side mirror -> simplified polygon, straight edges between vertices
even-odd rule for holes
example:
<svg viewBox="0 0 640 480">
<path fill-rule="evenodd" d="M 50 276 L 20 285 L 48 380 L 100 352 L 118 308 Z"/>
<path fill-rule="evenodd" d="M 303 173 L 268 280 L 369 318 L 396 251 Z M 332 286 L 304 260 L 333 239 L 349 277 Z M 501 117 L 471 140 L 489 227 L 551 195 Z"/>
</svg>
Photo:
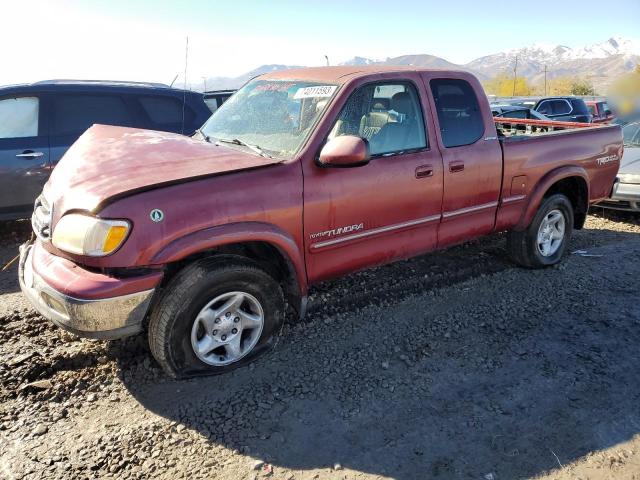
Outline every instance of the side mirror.
<svg viewBox="0 0 640 480">
<path fill-rule="evenodd" d="M 366 165 L 370 159 L 369 146 L 368 141 L 358 136 L 345 135 L 336 137 L 328 141 L 321 150 L 319 157 L 319 165 L 327 167 L 351 167 Z"/>
</svg>

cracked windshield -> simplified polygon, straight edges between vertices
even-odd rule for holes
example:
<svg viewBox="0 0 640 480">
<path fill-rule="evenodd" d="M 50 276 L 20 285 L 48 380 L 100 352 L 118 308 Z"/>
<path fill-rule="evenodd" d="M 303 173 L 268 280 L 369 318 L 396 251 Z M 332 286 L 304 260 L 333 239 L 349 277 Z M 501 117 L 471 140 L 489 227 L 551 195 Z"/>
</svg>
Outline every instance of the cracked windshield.
<svg viewBox="0 0 640 480">
<path fill-rule="evenodd" d="M 301 146 L 337 89 L 337 86 L 307 82 L 297 82 L 258 80 L 249 83 L 241 89 L 222 106 L 202 128 L 202 132 L 212 141 L 217 141 L 250 147 L 257 147 L 268 155 L 281 158 L 292 158 Z"/>
</svg>

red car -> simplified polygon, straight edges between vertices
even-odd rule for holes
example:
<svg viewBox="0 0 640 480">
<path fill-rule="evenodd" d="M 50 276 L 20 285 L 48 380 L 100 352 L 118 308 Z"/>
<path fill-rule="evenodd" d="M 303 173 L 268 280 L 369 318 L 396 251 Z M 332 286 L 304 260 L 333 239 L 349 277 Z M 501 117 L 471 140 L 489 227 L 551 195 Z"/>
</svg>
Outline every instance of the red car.
<svg viewBox="0 0 640 480">
<path fill-rule="evenodd" d="M 614 116 L 608 105 L 606 101 L 585 101 L 588 108 L 593 117 L 593 123 L 607 123 L 614 119 Z"/>
<path fill-rule="evenodd" d="M 572 230 L 582 228 L 590 204 L 609 196 L 623 150 L 620 127 L 561 123 L 568 130 L 530 135 L 526 130 L 509 136 L 509 122 L 560 125 L 553 122 L 501 119 L 498 130 L 479 80 L 465 72 L 374 66 L 301 69 L 270 73 L 254 79 L 223 104 L 194 137 L 120 127 L 95 126 L 88 130 L 58 164 L 37 203 L 32 220 L 37 239 L 21 248 L 20 286 L 35 308 L 58 325 L 77 334 L 97 338 L 116 338 L 146 330 L 153 355 L 170 376 L 221 373 L 250 361 L 272 346 L 281 329 L 287 303 L 303 316 L 309 285 L 362 269 L 421 254 L 498 231 L 508 231 L 508 250 L 513 260 L 527 267 L 544 267 L 558 263 L 566 252 Z"/>
</svg>

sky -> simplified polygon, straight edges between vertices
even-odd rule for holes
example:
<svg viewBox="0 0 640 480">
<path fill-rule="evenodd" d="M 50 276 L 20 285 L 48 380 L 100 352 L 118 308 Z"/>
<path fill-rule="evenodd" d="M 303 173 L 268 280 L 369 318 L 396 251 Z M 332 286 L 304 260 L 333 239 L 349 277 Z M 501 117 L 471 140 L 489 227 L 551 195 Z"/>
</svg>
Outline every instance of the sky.
<svg viewBox="0 0 640 480">
<path fill-rule="evenodd" d="M 317 2 L 265 0 L 208 1 L 118 0 L 103 1 L 91 0 L 0 0 L 2 19 L 0 38 L 2 57 L 0 84 L 21 83 L 53 78 L 72 78 L 150 81 L 170 83 L 178 74 L 177 87 L 184 83 L 185 43 L 189 36 L 187 78 L 190 83 L 202 82 L 202 76 L 237 76 L 264 64 L 325 65 L 325 54 L 333 65 L 356 56 L 380 59 L 406 54 L 429 53 L 456 63 L 465 63 L 478 57 L 539 42 L 563 44 L 572 47 L 604 41 L 613 35 L 640 38 L 640 0 L 540 0 L 520 2 L 458 0 L 454 2 L 421 0 L 325 0 Z"/>
</svg>

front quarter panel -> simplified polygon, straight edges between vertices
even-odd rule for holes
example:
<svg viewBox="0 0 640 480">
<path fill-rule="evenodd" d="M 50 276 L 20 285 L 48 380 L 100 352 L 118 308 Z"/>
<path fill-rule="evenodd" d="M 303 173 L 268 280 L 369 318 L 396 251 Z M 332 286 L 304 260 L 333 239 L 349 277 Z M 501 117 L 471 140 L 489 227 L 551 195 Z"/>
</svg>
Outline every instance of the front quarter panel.
<svg viewBox="0 0 640 480">
<path fill-rule="evenodd" d="M 300 165 L 296 161 L 271 166 L 227 174 L 163 187 L 139 193 L 117 200 L 98 212 L 98 216 L 105 218 L 124 218 L 132 223 L 131 232 L 121 248 L 111 255 L 103 257 L 80 257 L 56 250 L 50 243 L 47 247 L 54 253 L 90 267 L 107 268 L 122 268 L 155 265 L 180 259 L 180 255 L 173 252 L 171 256 L 163 256 L 161 252 L 180 239 L 214 227 L 247 222 L 270 226 L 278 230 L 302 251 L 302 182 Z M 153 221 L 150 213 L 155 210 L 162 211 L 162 221 Z"/>
</svg>

